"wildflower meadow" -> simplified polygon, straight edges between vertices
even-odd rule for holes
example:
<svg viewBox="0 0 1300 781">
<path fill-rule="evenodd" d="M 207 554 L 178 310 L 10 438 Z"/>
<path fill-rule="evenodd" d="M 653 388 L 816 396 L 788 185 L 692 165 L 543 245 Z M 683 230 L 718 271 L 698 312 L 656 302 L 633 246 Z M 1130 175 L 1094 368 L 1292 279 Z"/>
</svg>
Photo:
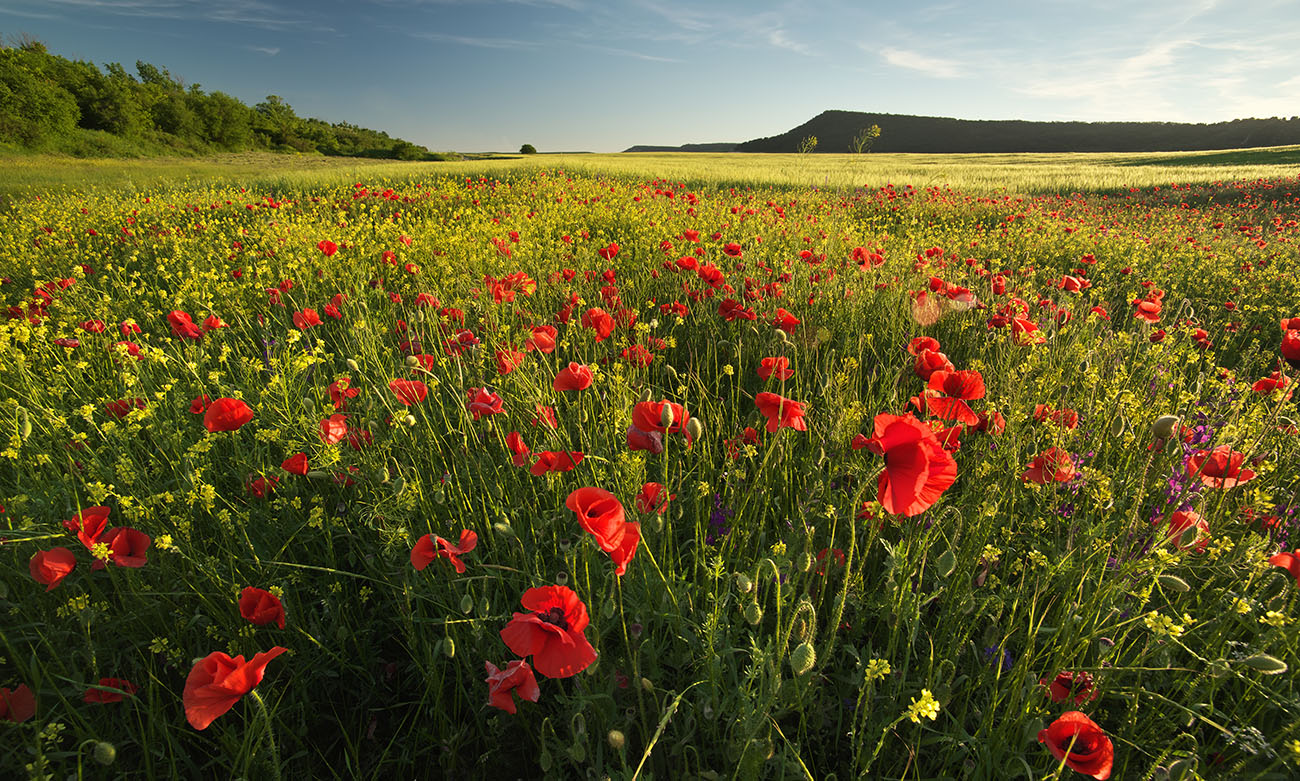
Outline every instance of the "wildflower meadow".
<svg viewBox="0 0 1300 781">
<path fill-rule="evenodd" d="M 1293 778 L 1300 772 L 1300 691 L 1296 690 L 1300 499 L 1300 176 L 1282 175 L 1039 195 L 936 187 L 724 183 L 533 166 L 481 175 L 388 169 L 348 183 L 197 181 L 28 189 L 6 197 L 0 228 L 0 640 L 0 776 L 7 778 L 590 778 L 594 779 Z"/>
</svg>

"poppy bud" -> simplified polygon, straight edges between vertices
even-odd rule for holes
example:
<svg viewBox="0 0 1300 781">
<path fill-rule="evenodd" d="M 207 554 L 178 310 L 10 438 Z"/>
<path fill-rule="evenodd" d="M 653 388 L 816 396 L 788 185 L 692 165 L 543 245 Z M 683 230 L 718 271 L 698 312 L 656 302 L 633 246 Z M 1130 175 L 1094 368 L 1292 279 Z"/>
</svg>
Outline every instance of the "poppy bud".
<svg viewBox="0 0 1300 781">
<path fill-rule="evenodd" d="M 404 364 L 409 368 L 413 368 L 418 367 L 420 363 L 418 358 L 413 355 L 408 355 L 404 360 Z"/>
<path fill-rule="evenodd" d="M 797 561 L 797 567 L 802 572 L 807 572 L 811 570 L 813 565 L 813 558 L 811 554 L 805 551 L 799 557 Z"/>
<path fill-rule="evenodd" d="M 677 370 L 673 366 L 665 364 L 665 372 L 669 378 L 673 382 L 677 382 L 679 376 Z"/>
<path fill-rule="evenodd" d="M 796 675 L 803 675 L 812 669 L 816 662 L 816 653 L 814 648 L 811 643 L 805 641 L 796 647 L 792 653 L 790 658 L 791 668 Z"/>
<path fill-rule="evenodd" d="M 1176 415 L 1161 415 L 1152 425 L 1152 432 L 1155 437 L 1160 438 L 1168 438 L 1174 431 L 1180 420 Z"/>
<path fill-rule="evenodd" d="M 626 739 L 624 733 L 618 730 L 610 730 L 607 735 L 607 740 L 611 748 L 616 751 L 620 751 L 624 748 Z"/>
<path fill-rule="evenodd" d="M 114 744 L 102 741 L 97 741 L 94 745 L 92 752 L 92 756 L 95 762 L 105 766 L 111 765 L 115 761 L 116 755 L 116 749 Z"/>
<path fill-rule="evenodd" d="M 480 601 L 478 607 L 478 612 L 483 615 L 487 615 L 490 611 L 490 602 L 485 595 Z"/>
<path fill-rule="evenodd" d="M 671 405 L 665 404 L 661 411 L 661 425 L 666 429 L 671 428 L 675 419 Z"/>
<path fill-rule="evenodd" d="M 460 602 L 460 608 L 463 613 L 468 614 L 472 612 L 474 605 L 472 596 L 467 593 L 462 598 Z"/>
<path fill-rule="evenodd" d="M 687 422 L 685 426 L 685 430 L 692 441 L 699 439 L 703 433 L 703 425 L 699 417 L 692 417 Z"/>
<path fill-rule="evenodd" d="M 509 536 L 513 535 L 513 529 L 508 523 L 500 522 L 495 522 L 493 525 L 493 529 L 498 533 Z"/>
<path fill-rule="evenodd" d="M 25 440 L 31 435 L 32 427 L 28 412 L 24 407 L 19 409 L 21 421 L 19 432 L 21 438 Z"/>
<path fill-rule="evenodd" d="M 1262 653 L 1258 653 L 1241 661 L 1243 664 L 1266 675 L 1275 675 L 1287 672 L 1288 667 L 1286 663 L 1272 656 Z"/>
<path fill-rule="evenodd" d="M 349 358 L 350 359 L 346 359 L 346 364 L 351 371 L 355 372 L 359 372 L 359 366 L 357 362 L 353 359 Z"/>
<path fill-rule="evenodd" d="M 446 637 L 443 642 L 443 652 L 447 658 L 454 658 L 455 654 L 455 645 L 454 640 L 450 637 Z"/>
<path fill-rule="evenodd" d="M 306 473 L 306 476 L 310 479 L 323 479 L 330 476 L 328 472 L 317 470 L 311 470 Z"/>
<path fill-rule="evenodd" d="M 643 677 L 640 682 L 642 687 L 645 692 L 653 692 L 654 687 L 652 682 L 647 678 Z"/>
<path fill-rule="evenodd" d="M 757 602 L 750 602 L 744 609 L 744 618 L 752 625 L 756 625 L 763 619 L 763 613 L 762 609 Z"/>
<path fill-rule="evenodd" d="M 612 617 L 616 609 L 615 604 L 613 600 L 607 600 L 602 609 L 602 614 L 607 618 Z"/>
<path fill-rule="evenodd" d="M 643 391 L 640 397 L 640 402 L 645 403 L 652 401 L 653 392 L 652 388 L 647 387 Z"/>
<path fill-rule="evenodd" d="M 413 427 L 417 422 L 415 416 L 408 414 L 403 417 L 401 422 L 408 427 Z"/>
<path fill-rule="evenodd" d="M 1190 587 L 1188 583 L 1182 579 L 1172 574 L 1161 574 L 1156 578 L 1162 587 L 1185 593 L 1190 591 Z M 1194 527 L 1191 531 L 1195 531 Z"/>
<path fill-rule="evenodd" d="M 751 578 L 749 578 L 745 573 L 737 573 L 735 577 L 736 588 L 743 594 L 746 594 L 753 590 L 754 584 Z"/>
<path fill-rule="evenodd" d="M 1111 425 L 1110 434 L 1112 438 L 1117 438 L 1124 432 L 1126 423 L 1122 416 L 1117 416 Z"/>
</svg>

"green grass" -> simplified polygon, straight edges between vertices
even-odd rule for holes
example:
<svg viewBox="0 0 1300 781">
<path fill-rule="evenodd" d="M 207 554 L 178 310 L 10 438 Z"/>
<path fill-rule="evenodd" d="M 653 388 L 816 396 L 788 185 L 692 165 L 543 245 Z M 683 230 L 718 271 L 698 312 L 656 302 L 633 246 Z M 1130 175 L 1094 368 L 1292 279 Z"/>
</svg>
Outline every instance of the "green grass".
<svg viewBox="0 0 1300 781">
<path fill-rule="evenodd" d="M 1300 768 L 1300 690 L 1291 671 L 1300 663 L 1296 578 L 1267 559 L 1296 545 L 1300 410 L 1288 392 L 1251 389 L 1283 364 L 1280 319 L 1299 315 L 1300 180 L 1285 166 L 1256 166 L 1244 183 L 1209 176 L 1236 168 L 1120 167 L 1126 156 L 871 157 L 579 156 L 440 164 L 403 164 L 266 157 L 32 168 L 6 208 L 0 231 L 0 291 L 11 316 L 0 325 L 0 687 L 35 691 L 34 718 L 0 725 L 0 777 L 255 778 L 544 777 L 993 779 L 1071 777 L 1037 736 L 1066 710 L 1084 710 L 1114 744 L 1114 779 L 1166 777 L 1184 768 L 1206 778 L 1289 778 Z M 881 471 L 909 463 L 859 447 L 879 416 L 930 410 L 910 344 L 931 336 L 956 369 L 980 372 L 987 392 L 968 403 L 1006 430 L 960 432 L 956 482 L 917 516 L 885 514 L 876 502 Z M 596 661 L 572 677 L 538 677 L 540 696 L 511 714 L 489 705 L 485 666 L 518 659 L 501 636 L 530 588 L 570 587 L 586 607 Z M 247 656 L 279 646 L 262 682 L 202 731 L 187 724 L 184 691 L 195 660 L 217 652 Z M 95 554 L 62 523 L 92 505 L 153 538 L 144 566 L 91 568 Z M 565 504 L 583 486 L 611 491 L 641 535 L 624 575 Z M 665 399 L 682 405 L 700 427 L 665 435 L 662 454 L 628 446 L 636 403 Z M 1218 445 L 1239 453 L 1254 479 L 1226 489 L 1187 475 L 1191 455 Z M 416 571 L 410 552 L 426 533 L 457 541 L 465 529 L 479 538 L 460 574 L 444 559 Z M 200 397 L 244 399 L 254 417 L 239 430 L 210 433 L 190 405 Z M 508 434 L 518 432 L 533 452 L 583 452 L 574 470 L 538 475 L 512 462 Z M 279 591 L 287 626 L 251 624 L 237 605 L 246 586 Z M 59 546 L 71 551 L 77 566 L 50 591 L 29 573 L 33 557 Z M 1055 703 L 1039 682 L 1065 672 L 1091 675 L 1096 698 Z M 761 392 L 805 404 L 806 430 L 767 427 Z M 1021 477 L 1052 447 L 1069 452 L 1074 477 L 1041 485 Z M 83 701 L 101 677 L 130 679 L 140 692 L 118 704 Z M 1205 520 L 1203 540 L 1167 539 L 1169 517 L 1186 507 Z M 572 361 L 594 370 L 590 389 L 556 392 L 552 380 Z M 674 497 L 663 515 L 636 509 L 645 482 L 661 482 Z M 176 333 L 174 311 L 227 323 L 193 340 Z M 388 384 L 399 377 L 427 383 L 426 399 L 403 407 Z M 502 413 L 476 417 L 466 402 L 480 388 L 500 394 Z M 1135 320 L 1133 300 L 1160 292 L 1159 323 Z M 619 323 L 603 341 L 582 320 L 599 306 Z M 1002 320 L 1031 320 L 1044 341 L 1022 345 Z M 554 353 L 525 349 L 542 324 L 557 328 Z M 325 441 L 321 422 L 343 413 L 352 439 Z M 763 358 L 787 357 L 793 377 L 761 379 Z M 1160 441 L 1152 425 L 1165 414 L 1185 424 Z M 98 742 L 117 747 L 111 767 L 93 765 Z M 311 462 L 306 476 L 280 466 L 297 452 Z M 683 256 L 716 267 L 719 278 L 684 269 Z M 558 428 L 537 425 L 538 405 L 553 406 Z M 970 190 L 925 190 L 939 178 Z"/>
</svg>

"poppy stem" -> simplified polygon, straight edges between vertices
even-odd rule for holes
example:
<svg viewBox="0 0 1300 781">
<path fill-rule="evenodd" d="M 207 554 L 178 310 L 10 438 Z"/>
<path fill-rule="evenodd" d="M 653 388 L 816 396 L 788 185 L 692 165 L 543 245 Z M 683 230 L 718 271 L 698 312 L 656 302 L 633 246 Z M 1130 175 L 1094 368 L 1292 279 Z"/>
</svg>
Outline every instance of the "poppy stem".
<svg viewBox="0 0 1300 781">
<path fill-rule="evenodd" d="M 280 759 L 272 724 L 269 712 L 263 700 L 255 690 L 250 690 L 250 694 L 262 719 L 265 728 L 262 734 L 262 739 L 267 745 L 270 755 L 269 759 L 273 768 L 274 778 L 278 781 L 281 777 Z"/>
</svg>

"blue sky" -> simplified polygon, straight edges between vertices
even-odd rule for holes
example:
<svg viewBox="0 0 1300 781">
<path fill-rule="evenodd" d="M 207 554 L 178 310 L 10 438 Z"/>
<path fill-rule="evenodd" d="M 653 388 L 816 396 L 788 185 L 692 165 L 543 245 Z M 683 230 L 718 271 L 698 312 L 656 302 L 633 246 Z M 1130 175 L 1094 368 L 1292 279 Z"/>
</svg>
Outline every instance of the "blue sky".
<svg viewBox="0 0 1300 781">
<path fill-rule="evenodd" d="M 618 151 L 634 144 L 740 141 L 784 132 L 828 108 L 978 119 L 1217 121 L 1238 118 L 1300 115 L 1300 0 L 1141 0 L 958 2 L 587 0 L 0 0 L 0 34 L 30 33 L 59 55 L 98 63 L 148 61 L 203 89 L 225 91 L 251 104 L 278 93 L 300 114 L 380 129 L 439 151 L 512 151 L 529 142 L 542 151 Z"/>
</svg>

